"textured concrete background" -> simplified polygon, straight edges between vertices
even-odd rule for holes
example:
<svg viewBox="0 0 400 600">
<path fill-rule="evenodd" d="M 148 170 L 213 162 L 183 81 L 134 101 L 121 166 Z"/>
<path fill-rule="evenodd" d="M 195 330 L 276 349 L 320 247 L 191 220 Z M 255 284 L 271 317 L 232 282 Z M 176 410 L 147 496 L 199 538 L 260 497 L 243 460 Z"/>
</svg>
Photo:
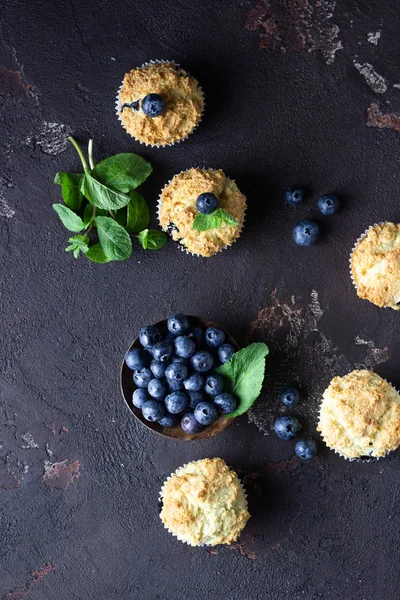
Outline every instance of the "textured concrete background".
<svg viewBox="0 0 400 600">
<path fill-rule="evenodd" d="M 376 221 L 399 220 L 399 134 L 400 128 L 399 3 L 345 0 L 242 1 L 100 1 L 6 0 L 0 3 L 0 310 L 1 339 L 0 526 L 0 598 L 40 600 L 179 600 L 188 599 L 393 600 L 399 598 L 399 453 L 371 465 L 346 462 L 320 444 L 318 459 L 302 466 L 293 457 L 293 444 L 279 441 L 271 432 L 271 423 L 278 413 L 277 389 L 294 377 L 308 392 L 299 412 L 310 433 L 314 431 L 319 398 L 332 377 L 360 365 L 374 369 L 400 387 L 398 315 L 357 299 L 348 274 L 348 253 L 359 234 Z M 185 256 L 173 242 L 160 252 L 137 251 L 125 264 L 94 265 L 64 252 L 67 236 L 50 205 L 60 199 L 52 180 L 56 171 L 78 169 L 78 158 L 64 140 L 71 131 L 82 141 L 94 137 L 96 159 L 124 151 L 138 152 L 151 161 L 155 171 L 142 189 L 154 212 L 159 189 L 177 172 L 193 166 L 222 167 L 248 196 L 248 222 L 238 244 L 210 260 Z M 271 348 L 265 391 L 253 410 L 216 438 L 198 443 L 176 443 L 157 437 L 136 424 L 119 396 L 118 375 L 121 358 L 141 325 L 162 319 L 175 309 L 208 317 L 226 328 L 241 341 L 262 338 Z M 221 456 L 241 473 L 247 486 L 252 517 L 239 543 L 231 548 L 193 549 L 175 541 L 159 524 L 157 498 L 163 479 L 181 463 L 208 456 Z M 114 115 L 114 96 L 125 71 L 152 58 L 176 59 L 200 80 L 208 100 L 204 121 L 190 140 L 169 149 L 145 149 L 126 135 Z M 323 232 L 321 242 L 308 250 L 294 246 L 290 232 L 296 220 L 316 216 L 316 198 L 331 191 L 339 193 L 344 209 L 334 218 L 318 218 Z M 283 206 L 282 190 L 293 183 L 308 186 L 313 198 L 297 209 Z"/>
</svg>

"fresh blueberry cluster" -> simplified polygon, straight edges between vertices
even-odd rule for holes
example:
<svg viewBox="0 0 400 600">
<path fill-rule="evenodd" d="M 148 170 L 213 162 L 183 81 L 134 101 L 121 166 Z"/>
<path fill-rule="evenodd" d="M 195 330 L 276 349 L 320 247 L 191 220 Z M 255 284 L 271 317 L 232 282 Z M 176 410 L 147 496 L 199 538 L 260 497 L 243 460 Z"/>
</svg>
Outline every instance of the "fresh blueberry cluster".
<svg viewBox="0 0 400 600">
<path fill-rule="evenodd" d="M 315 243 L 320 238 L 320 228 L 314 221 L 308 220 L 304 220 L 295 225 L 293 232 L 293 237 L 296 244 L 303 246 L 309 246 Z M 325 216 L 329 216 L 335 214 L 340 208 L 338 197 L 332 194 L 328 194 L 321 197 L 318 201 L 318 207 L 321 213 Z M 304 189 L 295 187 L 290 187 L 285 192 L 285 202 L 292 206 L 297 206 L 302 203 L 306 194 Z"/>
<path fill-rule="evenodd" d="M 294 416 L 279 416 L 274 423 L 274 429 L 277 436 L 281 439 L 286 440 L 290 440 L 298 437 L 302 429 L 302 425 L 298 418 Z M 308 460 L 315 457 L 317 453 L 317 447 L 315 441 L 311 439 L 301 439 L 296 443 L 295 450 L 295 454 L 300 458 L 304 460 Z M 291 409 L 295 407 L 301 398 L 301 393 L 296 387 L 285 387 L 280 394 L 280 401 L 286 407 Z"/>
<path fill-rule="evenodd" d="M 228 414 L 236 410 L 237 402 L 235 397 L 225 391 L 225 384 L 223 378 L 215 372 L 215 368 L 229 360 L 235 352 L 234 346 L 225 342 L 226 334 L 222 329 L 214 327 L 204 328 L 198 324 L 192 323 L 187 316 L 178 313 L 171 316 L 167 322 L 168 334 L 164 336 L 156 326 L 147 326 L 140 330 L 139 340 L 142 348 L 133 348 L 127 353 L 125 363 L 133 372 L 133 380 L 136 387 L 132 397 L 132 405 L 141 410 L 144 418 L 151 422 L 157 422 L 164 427 L 172 427 L 180 423 L 181 428 L 188 434 L 196 434 L 216 420 L 220 414 Z"/>
</svg>

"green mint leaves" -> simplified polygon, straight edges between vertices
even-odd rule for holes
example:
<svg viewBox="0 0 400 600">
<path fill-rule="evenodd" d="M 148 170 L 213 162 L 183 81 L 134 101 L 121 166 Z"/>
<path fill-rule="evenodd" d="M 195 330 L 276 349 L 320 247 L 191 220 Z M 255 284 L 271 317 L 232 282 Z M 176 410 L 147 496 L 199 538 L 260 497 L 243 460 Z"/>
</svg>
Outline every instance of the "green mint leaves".
<svg viewBox="0 0 400 600">
<path fill-rule="evenodd" d="M 224 223 L 230 226 L 238 226 L 239 222 L 234 219 L 231 215 L 221 208 L 220 208 L 207 215 L 203 214 L 199 212 L 197 213 L 193 223 L 193 229 L 197 231 L 204 231 L 212 229 L 219 229 L 222 225 Z"/>
<path fill-rule="evenodd" d="M 230 419 L 248 411 L 260 394 L 265 373 L 265 359 L 269 352 L 267 345 L 260 342 L 251 344 L 247 347 L 236 352 L 229 361 L 219 367 L 216 371 L 224 378 L 228 385 L 228 391 L 234 395 L 240 401 L 235 411 L 227 415 Z"/>
<path fill-rule="evenodd" d="M 64 204 L 54 204 L 53 207 L 65 227 L 72 232 L 81 234 L 70 238 L 66 251 L 72 252 L 76 259 L 83 252 L 91 262 L 98 263 L 126 260 L 132 254 L 132 240 L 129 234 L 134 234 L 143 248 L 152 250 L 162 248 L 167 242 L 167 235 L 161 231 L 149 230 L 150 212 L 145 199 L 135 190 L 152 172 L 152 166 L 143 158 L 133 153 L 123 153 L 112 156 L 94 165 L 92 139 L 88 143 L 88 162 L 74 138 L 69 138 L 79 155 L 84 173 L 74 173 L 60 172 L 56 174 L 54 182 L 60 186 Z M 97 230 L 98 243 L 92 243 L 91 234 Z"/>
</svg>

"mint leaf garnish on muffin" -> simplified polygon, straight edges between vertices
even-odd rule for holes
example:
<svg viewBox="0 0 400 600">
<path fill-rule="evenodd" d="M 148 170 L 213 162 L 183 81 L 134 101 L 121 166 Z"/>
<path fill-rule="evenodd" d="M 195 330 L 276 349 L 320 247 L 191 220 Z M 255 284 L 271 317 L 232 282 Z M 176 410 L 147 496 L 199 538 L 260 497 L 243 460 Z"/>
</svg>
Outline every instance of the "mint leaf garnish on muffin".
<svg viewBox="0 0 400 600">
<path fill-rule="evenodd" d="M 238 416 L 248 411 L 260 394 L 265 373 L 265 359 L 270 351 L 265 343 L 255 342 L 233 354 L 230 360 L 222 365 L 216 370 L 218 374 L 222 375 L 228 386 L 228 391 L 237 397 L 239 404 L 235 411 L 227 415 L 230 418 Z"/>
<path fill-rule="evenodd" d="M 197 213 L 193 223 L 193 229 L 197 231 L 204 231 L 212 229 L 219 229 L 222 225 L 224 223 L 230 226 L 238 226 L 239 222 L 231 215 L 223 209 L 219 208 L 209 214 L 203 214 L 199 212 Z"/>
<path fill-rule="evenodd" d="M 132 153 L 123 153 L 112 156 L 95 165 L 93 159 L 93 142 L 89 140 L 87 161 L 79 145 L 73 138 L 69 138 L 80 158 L 84 173 L 58 172 L 53 181 L 60 186 L 64 203 L 54 204 L 53 207 L 61 221 L 68 230 L 80 234 L 69 239 L 70 245 L 65 249 L 72 252 L 76 259 L 82 252 L 90 261 L 97 263 L 105 263 L 116 260 L 126 260 L 132 252 L 132 242 L 130 234 L 134 232 L 143 248 L 156 249 L 162 248 L 168 239 L 165 233 L 147 229 L 150 221 L 150 212 L 145 199 L 135 189 L 146 180 L 152 171 L 151 165 L 144 158 Z M 92 243 L 91 234 L 97 231 L 98 243 Z"/>
</svg>

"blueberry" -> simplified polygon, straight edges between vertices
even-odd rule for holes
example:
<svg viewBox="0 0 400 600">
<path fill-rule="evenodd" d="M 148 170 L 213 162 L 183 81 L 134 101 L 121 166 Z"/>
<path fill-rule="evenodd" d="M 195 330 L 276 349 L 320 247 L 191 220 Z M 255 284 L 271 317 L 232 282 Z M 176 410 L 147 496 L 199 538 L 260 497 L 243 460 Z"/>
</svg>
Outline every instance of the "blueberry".
<svg viewBox="0 0 400 600">
<path fill-rule="evenodd" d="M 136 407 L 140 409 L 142 408 L 143 404 L 149 400 L 150 400 L 150 396 L 148 394 L 147 390 L 143 388 L 139 388 L 134 391 L 134 392 L 132 396 L 132 404 Z"/>
<path fill-rule="evenodd" d="M 224 380 L 220 375 L 214 374 L 207 377 L 204 389 L 207 394 L 211 396 L 216 396 L 220 394 L 224 391 Z"/>
<path fill-rule="evenodd" d="M 189 370 L 190 366 L 190 362 L 189 360 L 182 357 L 176 356 L 174 356 L 171 362 L 174 363 L 179 363 L 185 365 Z"/>
<path fill-rule="evenodd" d="M 209 214 L 213 212 L 217 208 L 218 200 L 216 196 L 212 193 L 207 192 L 199 195 L 196 201 L 196 206 L 199 212 L 203 214 Z"/>
<path fill-rule="evenodd" d="M 196 372 L 191 374 L 188 378 L 184 380 L 184 386 L 187 391 L 200 391 L 204 386 L 204 377 L 199 373 Z"/>
<path fill-rule="evenodd" d="M 298 436 L 302 428 L 301 424 L 297 418 L 292 416 L 282 416 L 277 418 L 274 424 L 274 428 L 275 432 L 280 439 L 287 440 L 292 439 Z"/>
<path fill-rule="evenodd" d="M 148 355 L 144 350 L 140 349 L 134 349 L 129 350 L 126 355 L 125 360 L 127 366 L 132 370 L 138 370 L 145 366 L 148 360 Z"/>
<path fill-rule="evenodd" d="M 170 382 L 183 382 L 188 376 L 188 369 L 186 365 L 178 362 L 173 362 L 166 368 L 165 375 L 169 383 Z"/>
<path fill-rule="evenodd" d="M 221 329 L 214 327 L 209 327 L 205 333 L 205 337 L 206 343 L 210 346 L 215 347 L 219 347 L 224 343 L 225 339 L 225 332 Z"/>
<path fill-rule="evenodd" d="M 219 359 L 221 363 L 225 363 L 229 361 L 232 356 L 236 351 L 236 350 L 233 345 L 227 343 L 223 343 L 218 349 L 218 353 Z"/>
<path fill-rule="evenodd" d="M 161 341 L 162 337 L 160 331 L 154 326 L 147 326 L 140 330 L 139 338 L 141 345 L 147 349 L 151 349 L 157 342 Z"/>
<path fill-rule="evenodd" d="M 183 381 L 168 381 L 168 384 L 170 392 L 184 390 L 184 386 Z"/>
<path fill-rule="evenodd" d="M 171 359 L 173 352 L 173 348 L 168 342 L 160 341 L 153 346 L 152 351 L 153 357 L 157 360 L 163 362 L 167 362 Z"/>
<path fill-rule="evenodd" d="M 165 405 L 169 413 L 176 414 L 180 413 L 185 410 L 188 406 L 189 402 L 189 398 L 187 394 L 183 391 L 175 391 L 168 395 L 165 399 Z"/>
<path fill-rule="evenodd" d="M 150 117 L 155 117 L 160 116 L 164 112 L 165 106 L 165 102 L 162 96 L 158 94 L 152 93 L 144 97 L 142 101 L 142 109 L 145 114 Z"/>
<path fill-rule="evenodd" d="M 182 335 L 189 331 L 190 327 L 190 322 L 187 316 L 180 313 L 176 313 L 169 317 L 167 324 L 168 329 L 170 333 L 174 334 L 176 336 Z"/>
<path fill-rule="evenodd" d="M 329 194 L 321 197 L 318 201 L 318 207 L 321 213 L 328 216 L 335 214 L 338 210 L 340 205 L 338 199 L 335 195 Z"/>
<path fill-rule="evenodd" d="M 205 396 L 202 391 L 189 391 L 188 394 L 190 399 L 189 406 L 190 408 L 194 409 L 197 405 L 198 404 L 205 401 Z"/>
<path fill-rule="evenodd" d="M 298 402 L 301 396 L 300 392 L 297 388 L 291 387 L 285 387 L 280 393 L 280 399 L 281 403 L 285 405 L 288 408 L 293 408 Z"/>
<path fill-rule="evenodd" d="M 168 428 L 174 427 L 178 422 L 179 418 L 174 415 L 170 414 L 166 414 L 165 416 L 158 421 L 161 426 Z"/>
<path fill-rule="evenodd" d="M 195 418 L 200 424 L 205 426 L 210 424 L 218 418 L 218 414 L 217 409 L 213 403 L 205 401 L 207 402 L 202 402 L 198 404 L 195 408 L 194 413 Z"/>
<path fill-rule="evenodd" d="M 188 337 L 182 336 L 178 336 L 175 340 L 175 352 L 178 357 L 189 359 L 193 355 L 196 349 L 196 345 L 194 341 Z"/>
<path fill-rule="evenodd" d="M 200 326 L 196 326 L 191 329 L 191 330 L 189 334 L 189 337 L 193 339 L 198 347 L 203 343 L 204 339 L 204 329 Z"/>
<path fill-rule="evenodd" d="M 157 360 L 153 359 L 150 365 L 150 369 L 155 377 L 158 378 L 164 377 L 167 364 Z"/>
<path fill-rule="evenodd" d="M 134 371 L 133 378 L 133 380 L 135 384 L 138 388 L 147 388 L 148 385 L 150 381 L 153 377 L 153 375 L 150 369 L 144 367 L 142 369 Z"/>
<path fill-rule="evenodd" d="M 196 420 L 193 413 L 188 413 L 183 416 L 183 417 L 181 421 L 181 426 L 182 430 L 189 434 L 196 434 L 200 432 L 203 428 L 201 424 Z"/>
<path fill-rule="evenodd" d="M 293 187 L 289 187 L 285 192 L 285 200 L 287 204 L 294 206 L 296 206 L 303 202 L 304 196 L 304 190 L 300 188 Z"/>
<path fill-rule="evenodd" d="M 209 352 L 205 351 L 199 351 L 194 354 L 191 358 L 191 363 L 195 371 L 202 373 L 210 371 L 214 364 L 214 360 L 212 356 Z"/>
<path fill-rule="evenodd" d="M 142 414 L 145 419 L 152 422 L 158 421 L 164 417 L 166 413 L 166 410 L 164 404 L 153 400 L 149 400 L 143 404 L 142 409 Z"/>
<path fill-rule="evenodd" d="M 320 231 L 317 224 L 308 220 L 306 220 L 299 223 L 294 227 L 293 232 L 293 236 L 294 240 L 298 245 L 303 246 L 308 246 L 315 243 L 318 239 L 320 235 Z"/>
<path fill-rule="evenodd" d="M 295 453 L 300 459 L 307 460 L 312 459 L 316 456 L 317 452 L 317 446 L 314 440 L 310 439 L 300 439 L 295 446 Z"/>
<path fill-rule="evenodd" d="M 214 398 L 214 403 L 220 410 L 224 414 L 229 414 L 236 410 L 237 405 L 237 401 L 235 397 L 228 393 L 222 393 Z"/>
<path fill-rule="evenodd" d="M 169 391 L 167 383 L 164 379 L 159 379 L 155 378 L 150 381 L 148 385 L 148 392 L 150 396 L 157 400 L 163 400 Z"/>
</svg>

